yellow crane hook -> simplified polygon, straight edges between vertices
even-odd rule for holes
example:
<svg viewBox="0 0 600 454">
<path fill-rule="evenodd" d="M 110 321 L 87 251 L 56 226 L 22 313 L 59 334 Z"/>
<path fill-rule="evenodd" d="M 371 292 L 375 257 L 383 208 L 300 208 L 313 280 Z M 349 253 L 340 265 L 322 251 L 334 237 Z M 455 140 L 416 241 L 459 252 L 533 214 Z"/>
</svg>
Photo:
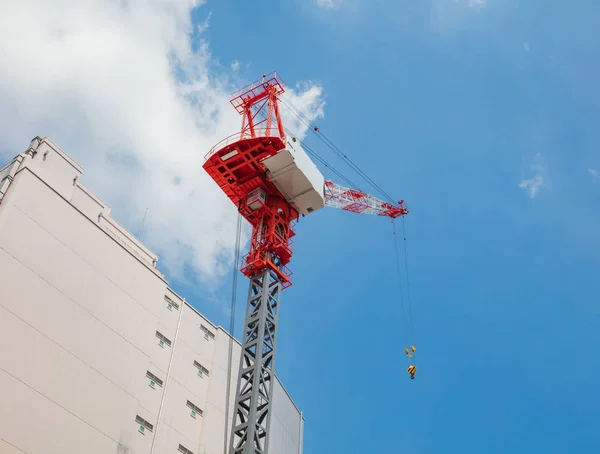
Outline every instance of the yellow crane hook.
<svg viewBox="0 0 600 454">
<path fill-rule="evenodd" d="M 416 373 L 416 366 L 411 364 L 407 369 L 411 377 L 413 380 Z"/>
<path fill-rule="evenodd" d="M 416 347 L 412 344 L 409 350 L 409 348 L 405 348 L 405 352 L 408 357 L 412 359 L 416 351 Z M 413 380 L 416 373 L 416 365 L 412 364 L 408 366 L 407 370 L 411 377 Z"/>
</svg>

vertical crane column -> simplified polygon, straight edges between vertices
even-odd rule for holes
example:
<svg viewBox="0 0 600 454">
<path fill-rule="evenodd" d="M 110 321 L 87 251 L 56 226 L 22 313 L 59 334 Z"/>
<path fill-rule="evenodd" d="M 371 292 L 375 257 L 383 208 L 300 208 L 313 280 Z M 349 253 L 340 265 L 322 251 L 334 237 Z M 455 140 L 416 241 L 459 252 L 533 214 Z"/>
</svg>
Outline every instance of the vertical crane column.
<svg viewBox="0 0 600 454">
<path fill-rule="evenodd" d="M 266 269 L 260 273 L 251 277 L 248 297 L 240 366 L 230 449 L 230 454 L 266 454 L 268 449 L 268 432 L 270 421 L 274 376 L 275 351 L 279 310 L 279 301 L 283 283 L 280 275 L 271 269 Z"/>
<path fill-rule="evenodd" d="M 289 271 L 286 267 L 292 256 L 291 239 L 294 235 L 293 227 L 299 216 L 299 212 L 270 179 L 264 160 L 276 156 L 286 149 L 285 134 L 278 107 L 278 98 L 284 91 L 283 83 L 274 72 L 234 93 L 231 102 L 234 107 L 242 116 L 242 132 L 221 142 L 211 150 L 203 167 L 253 227 L 249 252 L 243 260 L 241 271 L 250 281 L 235 404 L 228 454 L 268 454 L 270 419 L 272 404 L 276 343 L 281 291 L 291 285 Z M 266 120 L 257 121 L 259 113 L 266 111 Z M 287 151 L 282 162 L 291 156 Z M 293 179 L 290 172 L 286 178 Z"/>
<path fill-rule="evenodd" d="M 250 280 L 234 414 L 231 434 L 229 454 L 289 454 L 285 453 L 268 453 L 278 318 L 281 291 L 291 285 L 289 270 L 285 267 L 291 261 L 294 226 L 300 215 L 308 215 L 326 205 L 357 213 L 389 217 L 393 219 L 409 213 L 401 201 L 397 204 L 381 200 L 355 189 L 346 188 L 325 180 L 314 164 L 298 144 L 287 142 L 278 104 L 279 98 L 285 91 L 283 83 L 276 73 L 271 73 L 232 94 L 231 104 L 242 116 L 242 128 L 240 132 L 220 142 L 208 153 L 203 168 L 223 191 L 253 228 L 249 251 L 242 264 L 241 272 Z M 265 120 L 257 121 L 266 110 Z"/>
</svg>

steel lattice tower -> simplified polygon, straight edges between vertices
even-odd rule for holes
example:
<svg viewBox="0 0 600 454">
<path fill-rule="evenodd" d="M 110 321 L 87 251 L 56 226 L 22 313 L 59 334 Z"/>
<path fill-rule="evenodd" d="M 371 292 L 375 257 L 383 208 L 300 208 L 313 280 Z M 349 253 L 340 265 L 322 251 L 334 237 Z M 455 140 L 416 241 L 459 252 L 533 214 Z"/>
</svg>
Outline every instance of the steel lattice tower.
<svg viewBox="0 0 600 454">
<path fill-rule="evenodd" d="M 235 406 L 235 415 L 230 448 L 231 454 L 267 454 L 269 439 L 267 435 L 269 430 L 274 372 L 275 353 L 279 308 L 279 302 L 282 285 L 280 275 L 266 268 L 261 274 L 251 277 L 247 306 L 238 385 Z"/>
</svg>

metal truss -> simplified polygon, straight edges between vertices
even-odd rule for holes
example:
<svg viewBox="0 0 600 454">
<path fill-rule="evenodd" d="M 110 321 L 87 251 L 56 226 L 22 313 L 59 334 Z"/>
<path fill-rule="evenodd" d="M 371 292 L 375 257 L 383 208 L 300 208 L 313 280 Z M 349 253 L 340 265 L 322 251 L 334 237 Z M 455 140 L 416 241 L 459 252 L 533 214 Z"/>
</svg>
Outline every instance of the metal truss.
<svg viewBox="0 0 600 454">
<path fill-rule="evenodd" d="M 359 190 L 345 187 L 330 181 L 324 181 L 325 206 L 331 207 L 362 214 L 381 216 L 386 216 L 393 219 L 408 214 L 408 210 L 404 205 L 404 201 L 399 201 L 397 205 L 381 200 L 370 194 L 365 193 Z"/>
<path fill-rule="evenodd" d="M 270 268 L 250 278 L 250 282 L 240 365 L 230 448 L 230 454 L 267 454 L 268 450 L 269 431 L 274 375 L 274 366 L 280 295 L 282 288 L 282 276 Z"/>
</svg>

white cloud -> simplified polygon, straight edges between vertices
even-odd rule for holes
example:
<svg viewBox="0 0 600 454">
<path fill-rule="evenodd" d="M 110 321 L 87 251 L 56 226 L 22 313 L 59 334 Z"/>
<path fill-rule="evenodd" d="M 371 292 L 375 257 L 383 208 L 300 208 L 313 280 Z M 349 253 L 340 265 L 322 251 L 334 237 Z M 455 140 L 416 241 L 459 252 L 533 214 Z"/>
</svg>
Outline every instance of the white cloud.
<svg viewBox="0 0 600 454">
<path fill-rule="evenodd" d="M 519 185 L 519 187 L 526 190 L 532 200 L 537 194 L 542 187 L 544 187 L 544 183 L 543 179 L 540 175 L 536 175 L 532 178 L 523 180 Z"/>
<path fill-rule="evenodd" d="M 209 12 L 205 20 L 198 24 L 197 27 L 197 32 L 200 33 L 204 33 L 209 28 L 210 24 L 210 20 L 212 16 L 212 12 Z M 197 3 L 205 3 L 200 1 Z"/>
<path fill-rule="evenodd" d="M 543 158 L 542 154 L 538 152 L 535 156 L 533 162 L 530 166 L 530 170 L 535 174 L 531 178 L 523 179 L 518 186 L 526 191 L 531 199 L 536 197 L 541 189 L 550 187 L 546 180 L 545 173 L 546 175 L 545 167 L 543 163 Z"/>
<path fill-rule="evenodd" d="M 531 49 L 529 44 L 526 40 L 523 44 L 523 49 L 524 47 L 525 52 L 531 52 Z"/>
<path fill-rule="evenodd" d="M 182 278 L 184 268 L 192 269 L 203 281 L 218 285 L 218 277 L 230 270 L 235 236 L 235 209 L 202 169 L 205 154 L 220 140 L 238 130 L 242 120 L 229 103 L 229 93 L 235 90 L 226 75 L 212 72 L 213 60 L 208 46 L 198 34 L 198 29 L 205 29 L 208 22 L 193 26 L 190 12 L 201 3 L 196 0 L 140 0 L 136 1 L 108 0 L 11 0 L 0 3 L 0 64 L 0 148 L 17 155 L 35 135 L 46 135 L 84 166 L 83 183 L 110 204 L 117 219 L 135 232 L 139 228 L 145 209 L 149 208 L 143 239 L 160 254 L 162 267 Z M 294 87 L 287 96 L 312 119 L 322 114 L 321 88 L 313 85 Z M 199 50 L 192 52 L 192 40 Z"/>
<path fill-rule="evenodd" d="M 487 0 L 469 0 L 468 3 L 468 5 L 469 7 L 474 9 L 479 10 L 485 6 L 487 2 Z"/>
<path fill-rule="evenodd" d="M 297 84 L 294 91 L 288 91 L 282 95 L 281 116 L 286 128 L 300 139 L 304 138 L 309 123 L 324 115 L 324 109 L 325 103 L 322 99 L 322 87 L 317 84 L 304 82 L 306 83 Z M 295 112 L 311 112 L 311 119 L 304 115 L 304 120 L 299 119 Z"/>
<path fill-rule="evenodd" d="M 314 0 L 315 3 L 318 7 L 329 10 L 333 10 L 339 8 L 340 4 L 340 2 L 335 0 Z"/>
<path fill-rule="evenodd" d="M 437 32 L 444 33 L 451 33 L 470 29 L 479 23 L 480 17 L 479 12 L 487 5 L 487 0 L 431 0 L 430 5 L 430 24 Z"/>
<path fill-rule="evenodd" d="M 240 66 L 240 62 L 237 60 L 235 60 L 231 65 L 231 69 L 233 72 L 237 72 L 239 70 Z"/>
<path fill-rule="evenodd" d="M 600 173 L 598 170 L 590 168 L 588 168 L 588 173 L 591 175 L 594 182 L 600 181 Z"/>
</svg>

